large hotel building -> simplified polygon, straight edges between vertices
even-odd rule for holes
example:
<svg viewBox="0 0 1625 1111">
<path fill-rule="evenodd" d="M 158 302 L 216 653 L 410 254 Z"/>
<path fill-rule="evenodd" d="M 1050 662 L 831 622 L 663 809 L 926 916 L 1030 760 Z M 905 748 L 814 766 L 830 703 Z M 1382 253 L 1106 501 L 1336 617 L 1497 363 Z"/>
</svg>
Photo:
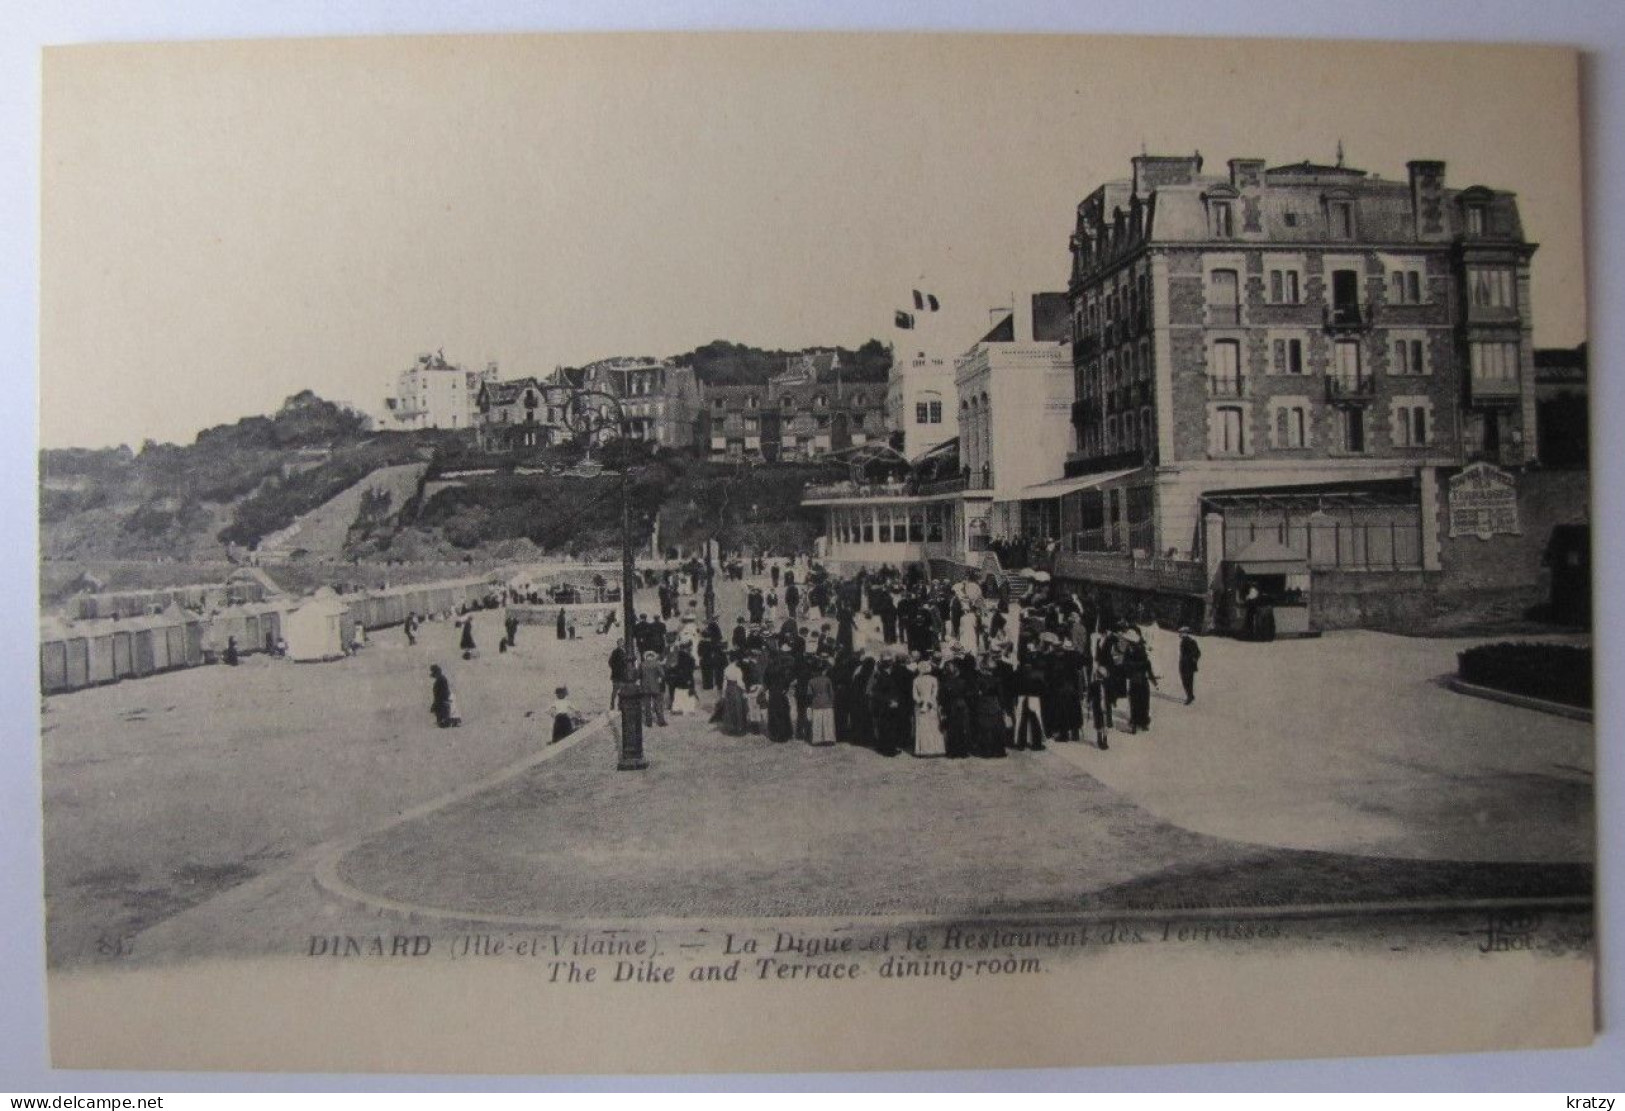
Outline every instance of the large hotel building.
<svg viewBox="0 0 1625 1111">
<path fill-rule="evenodd" d="M 992 517 L 1041 542 L 1056 578 L 1126 592 L 1212 625 L 1225 626 L 1242 591 L 1260 587 L 1277 605 L 1284 631 L 1397 621 L 1455 590 L 1524 603 L 1539 578 L 1545 515 L 1584 512 L 1567 487 L 1544 496 L 1546 477 L 1525 468 L 1537 458 L 1529 243 L 1513 193 L 1485 186 L 1449 187 L 1441 161 L 1410 161 L 1403 178 L 1389 178 L 1343 165 L 1234 159 L 1215 174 L 1195 155 L 1134 157 L 1129 177 L 1100 184 L 1077 206 L 1067 293 L 1072 387 L 1065 460 L 1047 481 L 995 491 Z M 996 408 L 978 415 L 976 427 L 1023 436 Z M 985 562 L 968 548 L 961 562 Z"/>
</svg>

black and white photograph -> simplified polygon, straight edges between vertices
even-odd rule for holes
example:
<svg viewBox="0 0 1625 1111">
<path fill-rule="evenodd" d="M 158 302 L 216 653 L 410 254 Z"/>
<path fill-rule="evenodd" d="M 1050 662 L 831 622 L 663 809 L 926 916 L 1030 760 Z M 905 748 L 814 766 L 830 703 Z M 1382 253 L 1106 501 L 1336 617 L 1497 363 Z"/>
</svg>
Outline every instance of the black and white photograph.
<svg viewBox="0 0 1625 1111">
<path fill-rule="evenodd" d="M 1035 1067 L 1585 1046 L 1594 1032 L 1596 840 L 1590 407 L 1578 54 L 1558 47 L 1024 35 L 708 34 L 371 38 L 59 46 L 43 59 L 38 658 L 45 941 L 53 1059 L 60 1067 L 526 1073 Z"/>
</svg>

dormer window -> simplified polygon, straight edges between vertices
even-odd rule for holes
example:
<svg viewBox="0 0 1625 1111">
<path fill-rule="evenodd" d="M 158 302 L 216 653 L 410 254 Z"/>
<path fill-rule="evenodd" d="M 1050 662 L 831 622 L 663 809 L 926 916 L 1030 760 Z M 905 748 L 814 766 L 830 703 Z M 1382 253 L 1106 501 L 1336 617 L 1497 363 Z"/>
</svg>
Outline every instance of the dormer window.
<svg viewBox="0 0 1625 1111">
<path fill-rule="evenodd" d="M 1328 204 L 1328 226 L 1330 238 L 1340 240 L 1352 240 L 1355 236 L 1354 205 L 1352 200 L 1330 200 Z"/>
<path fill-rule="evenodd" d="M 1484 236 L 1486 228 L 1486 206 L 1479 204 L 1471 204 L 1465 207 L 1465 231 L 1468 236 Z"/>
<path fill-rule="evenodd" d="M 1214 201 L 1211 207 L 1212 227 L 1213 234 L 1216 238 L 1225 239 L 1234 238 L 1234 208 L 1232 203 L 1228 201 Z"/>
</svg>

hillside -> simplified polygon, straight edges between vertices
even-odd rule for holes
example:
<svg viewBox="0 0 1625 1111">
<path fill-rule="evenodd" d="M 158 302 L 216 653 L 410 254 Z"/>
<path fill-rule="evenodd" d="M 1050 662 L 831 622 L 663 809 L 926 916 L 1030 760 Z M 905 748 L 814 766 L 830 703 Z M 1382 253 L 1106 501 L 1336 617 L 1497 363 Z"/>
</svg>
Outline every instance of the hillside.
<svg viewBox="0 0 1625 1111">
<path fill-rule="evenodd" d="M 286 526 L 382 466 L 423 461 L 446 433 L 402 433 L 373 436 L 364 430 L 364 418 L 306 391 L 289 398 L 274 416 L 254 416 L 201 431 L 192 445 L 145 443 L 138 452 L 127 448 L 42 450 L 40 457 L 40 512 L 42 556 L 48 559 L 223 559 L 233 547 L 245 547 Z"/>
<path fill-rule="evenodd" d="M 285 558 L 302 552 L 317 558 L 341 558 L 357 524 L 373 530 L 388 529 L 401 508 L 415 496 L 428 465 L 425 461 L 380 467 L 285 527 L 261 539 L 257 550 L 267 559 Z"/>
<path fill-rule="evenodd" d="M 484 456 L 466 431 L 368 432 L 364 416 L 306 391 L 289 397 L 277 412 L 203 430 L 190 445 L 147 442 L 133 449 L 47 449 L 40 454 L 41 553 L 45 560 L 88 565 L 101 561 L 232 561 L 260 548 L 274 558 L 425 560 L 487 558 L 498 552 L 605 551 L 619 543 L 618 482 L 612 478 L 584 479 L 515 472 L 515 467 L 568 466 L 571 449 L 541 449 L 532 457 Z M 722 530 L 731 544 L 750 539 L 773 547 L 805 542 L 815 525 L 798 507 L 800 485 L 819 468 L 775 467 L 737 471 L 677 454 L 634 457 L 636 530 L 646 540 L 659 520 L 663 544 L 691 546 Z M 768 350 L 718 339 L 674 358 L 708 384 L 759 383 L 783 372 L 789 358 L 828 349 Z M 890 349 L 874 338 L 854 350 L 835 347 L 845 381 L 884 381 L 891 363 Z M 469 482 L 432 486 L 426 499 L 418 493 L 424 476 L 463 468 L 498 472 Z"/>
</svg>

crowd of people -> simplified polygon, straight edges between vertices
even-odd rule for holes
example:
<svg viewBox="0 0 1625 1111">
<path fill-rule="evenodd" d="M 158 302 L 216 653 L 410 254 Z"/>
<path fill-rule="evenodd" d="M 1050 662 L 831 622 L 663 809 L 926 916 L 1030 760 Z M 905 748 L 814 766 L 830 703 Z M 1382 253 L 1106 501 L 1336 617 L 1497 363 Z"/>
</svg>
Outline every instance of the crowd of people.
<svg viewBox="0 0 1625 1111">
<path fill-rule="evenodd" d="M 842 579 L 805 560 L 765 563 L 765 581 L 747 587 L 745 606 L 725 632 L 723 619 L 682 612 L 661 593 L 661 615 L 641 614 L 633 631 L 635 651 L 630 657 L 620 644 L 609 655 L 612 703 L 635 691 L 645 726 L 664 727 L 667 713 L 695 713 L 703 691 L 713 698 L 709 719 L 728 735 L 760 734 L 772 741 L 859 745 L 884 755 L 1001 758 L 1011 751 L 1042 750 L 1048 743 L 1090 741 L 1104 750 L 1120 714 L 1130 734 L 1151 729 L 1152 689 L 1160 683 L 1146 635 L 1148 614 L 1117 614 L 1107 599 L 1043 586 L 1032 598 L 1017 600 L 997 576 L 951 583 L 888 567 Z M 1175 664 L 1187 703 L 1194 701 L 1201 647 L 1189 629 L 1181 629 Z"/>
<path fill-rule="evenodd" d="M 889 567 L 840 577 L 805 557 L 785 561 L 754 556 L 739 561 L 745 585 L 744 609 L 729 620 L 716 612 L 715 575 L 733 576 L 730 560 L 713 569 L 696 562 L 643 575 L 658 607 L 637 615 L 629 639 L 617 638 L 608 658 L 611 709 L 638 712 L 646 728 L 663 728 L 671 716 L 705 715 L 726 736 L 760 735 L 771 741 L 856 745 L 886 756 L 1000 759 L 1013 751 L 1039 751 L 1054 743 L 1090 742 L 1105 750 L 1115 729 L 1140 734 L 1152 729 L 1152 691 L 1164 681 L 1149 635 L 1163 636 L 1146 611 L 1120 612 L 1107 597 L 1040 582 L 1028 597 L 1014 596 L 1005 576 L 928 581 L 921 569 Z M 1177 648 L 1164 646 L 1188 704 L 1193 701 L 1202 648 L 1190 629 L 1181 628 Z M 432 672 L 431 711 L 442 728 L 460 723 L 448 678 L 438 666 Z M 556 742 L 579 724 L 580 716 L 561 687 L 551 712 Z M 466 660 L 478 655 L 473 608 L 457 616 L 458 650 Z M 502 620 L 500 651 L 516 644 L 520 624 L 510 611 Z M 559 608 L 553 632 L 558 639 L 576 638 L 575 617 Z M 406 638 L 414 644 L 420 623 L 415 614 L 407 621 Z M 613 613 L 594 628 L 601 634 L 617 627 Z"/>
</svg>

